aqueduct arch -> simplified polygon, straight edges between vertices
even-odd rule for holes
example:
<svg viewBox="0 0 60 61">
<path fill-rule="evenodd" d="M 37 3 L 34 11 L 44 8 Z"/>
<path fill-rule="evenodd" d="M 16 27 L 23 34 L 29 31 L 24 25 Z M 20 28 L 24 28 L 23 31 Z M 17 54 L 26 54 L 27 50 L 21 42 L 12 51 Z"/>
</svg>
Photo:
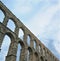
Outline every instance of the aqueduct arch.
<svg viewBox="0 0 60 61">
<path fill-rule="evenodd" d="M 3 12 L 5 16 L 2 23 L 0 21 L 0 53 L 1 51 L 1 47 L 4 36 L 7 35 L 11 38 L 11 43 L 8 51 L 8 55 L 6 56 L 6 60 L 4 61 L 16 61 L 16 57 L 18 45 L 18 42 L 20 44 L 22 49 L 21 48 L 20 60 L 18 61 L 59 61 L 46 47 L 40 42 L 42 41 L 39 41 L 37 37 L 23 24 L 10 10 L 0 1 L 0 10 L 2 10 L 2 12 Z M 9 19 L 12 19 L 13 23 L 14 21 L 15 27 L 15 31 L 13 31 L 7 27 L 7 22 L 8 24 Z M 23 39 L 22 39 L 18 37 L 20 27 L 23 31 L 24 35 L 23 34 Z M 30 38 L 29 43 L 30 41 L 30 45 L 27 41 L 29 40 L 27 40 L 27 36 L 31 37 Z M 47 50 L 48 52 L 49 53 L 46 52 Z M 27 53 L 28 54 L 28 58 L 27 55 Z M 36 43 L 35 45 L 33 44 Z M 52 59 L 47 59 L 50 58 Z M 28 50 L 28 53 L 27 52 Z M 51 55 L 53 56 L 50 56 Z"/>
</svg>

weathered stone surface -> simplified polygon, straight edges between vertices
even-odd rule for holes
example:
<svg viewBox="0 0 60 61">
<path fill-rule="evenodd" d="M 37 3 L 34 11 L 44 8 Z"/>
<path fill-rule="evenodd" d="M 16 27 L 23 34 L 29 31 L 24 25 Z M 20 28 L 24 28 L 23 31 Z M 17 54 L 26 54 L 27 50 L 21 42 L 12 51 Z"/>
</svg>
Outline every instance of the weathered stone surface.
<svg viewBox="0 0 60 61">
<path fill-rule="evenodd" d="M 4 4 L 0 1 L 0 10 L 4 13 L 5 17 L 6 18 L 4 18 L 2 23 L 0 23 L 0 47 L 1 49 L 1 45 L 5 35 L 8 35 L 10 37 L 11 41 L 10 47 L 9 48 L 8 55 L 6 57 L 6 61 L 16 61 L 16 56 L 17 52 L 18 44 L 20 44 L 21 48 L 20 52 L 21 51 L 20 57 L 20 61 L 59 61 L 46 47 L 42 44 L 40 40 L 38 40 L 38 39 L 26 26 L 17 18 L 16 17 Z M 14 32 L 8 28 L 7 29 L 7 24 L 10 18 L 11 20 L 12 18 L 13 23 L 14 21 L 15 27 L 15 31 Z M 23 38 L 23 40 L 21 40 L 18 36 L 20 27 L 22 29 L 24 33 Z M 28 34 L 30 37 L 30 45 L 27 44 L 27 40 L 28 42 L 27 38 Z M 34 40 L 36 44 L 36 47 L 34 47 Z M 39 46 L 40 46 L 40 47 L 39 48 Z M 39 49 L 40 49 L 40 50 L 39 51 Z M 28 54 L 28 57 L 27 55 Z M 28 52 L 27 52 L 27 51 L 28 51 Z M 29 54 L 28 53 L 29 52 Z"/>
</svg>

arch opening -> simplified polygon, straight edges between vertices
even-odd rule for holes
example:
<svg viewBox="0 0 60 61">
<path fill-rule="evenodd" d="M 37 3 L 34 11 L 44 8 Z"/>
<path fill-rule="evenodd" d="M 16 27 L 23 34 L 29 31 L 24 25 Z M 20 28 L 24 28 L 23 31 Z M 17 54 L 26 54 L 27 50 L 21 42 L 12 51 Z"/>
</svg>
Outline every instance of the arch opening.
<svg viewBox="0 0 60 61">
<path fill-rule="evenodd" d="M 29 47 L 30 45 L 30 43 L 31 39 L 29 35 L 27 37 L 27 43 Z"/>
<path fill-rule="evenodd" d="M 39 52 L 41 52 L 41 46 L 39 44 L 38 49 L 39 47 Z"/>
<path fill-rule="evenodd" d="M 34 56 L 34 61 L 39 61 L 39 58 L 37 53 L 35 51 Z"/>
<path fill-rule="evenodd" d="M 2 10 L 0 8 L 0 22 L 2 23 L 5 17 L 5 16 Z"/>
<path fill-rule="evenodd" d="M 20 43 L 18 43 L 17 54 L 16 53 L 17 58 L 16 56 L 16 61 L 20 61 L 21 49 L 22 49 Z"/>
<path fill-rule="evenodd" d="M 17 52 L 16 57 L 17 55 L 16 60 L 17 61 L 21 61 L 25 59 L 26 58 L 22 59 L 23 56 L 21 55 L 24 55 L 25 51 L 25 46 L 23 42 L 24 41 L 19 41 L 18 44 Z"/>
<path fill-rule="evenodd" d="M 19 33 L 18 36 L 23 42 L 24 37 L 24 33 L 22 29 L 19 29 Z"/>
<path fill-rule="evenodd" d="M 45 56 L 45 48 L 43 48 L 43 56 Z"/>
<path fill-rule="evenodd" d="M 26 53 L 27 54 L 26 59 L 26 61 L 31 61 L 32 57 L 32 53 L 33 55 L 32 50 L 29 46 L 28 49 Z"/>
<path fill-rule="evenodd" d="M 30 53 L 28 49 L 27 51 L 27 58 L 26 56 L 27 60 L 25 61 L 29 61 L 30 59 L 29 60 Z"/>
<path fill-rule="evenodd" d="M 47 59 L 44 60 L 47 61 Z"/>
<path fill-rule="evenodd" d="M 2 47 L 1 45 L 1 50 L 0 57 L 2 61 L 5 61 L 6 57 L 8 53 L 10 44 L 11 44 L 11 40 L 9 36 L 7 35 L 6 34 L 3 40 Z"/>
<path fill-rule="evenodd" d="M 36 49 L 37 44 L 35 39 L 34 41 L 34 49 Z"/>
<path fill-rule="evenodd" d="M 43 61 L 44 61 L 43 57 L 41 55 L 40 60 Z"/>
<path fill-rule="evenodd" d="M 14 32 L 15 31 L 15 27 L 16 27 L 14 22 L 10 19 L 9 18 L 7 25 L 8 28 Z"/>
</svg>

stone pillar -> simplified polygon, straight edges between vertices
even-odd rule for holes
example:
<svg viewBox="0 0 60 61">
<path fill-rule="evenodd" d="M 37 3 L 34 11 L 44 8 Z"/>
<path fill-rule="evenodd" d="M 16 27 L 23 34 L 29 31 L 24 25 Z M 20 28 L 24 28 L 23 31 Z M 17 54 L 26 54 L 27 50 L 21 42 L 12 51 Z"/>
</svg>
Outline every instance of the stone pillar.
<svg viewBox="0 0 60 61">
<path fill-rule="evenodd" d="M 28 61 L 33 61 L 33 53 L 34 52 L 30 53 L 30 58 L 29 56 L 30 60 Z"/>
<path fill-rule="evenodd" d="M 32 61 L 36 60 L 35 59 L 34 54 L 33 55 L 33 60 Z"/>
<path fill-rule="evenodd" d="M 30 41 L 30 45 L 33 49 L 34 46 L 34 43 L 32 39 L 32 37 Z"/>
<path fill-rule="evenodd" d="M 27 34 L 25 32 L 24 36 L 23 40 L 24 38 L 24 42 L 27 46 Z"/>
<path fill-rule="evenodd" d="M 25 32 L 24 37 L 24 42 L 27 42 L 27 36 Z"/>
<path fill-rule="evenodd" d="M 30 57 L 28 59 L 29 61 L 33 61 L 33 53 L 29 52 L 29 56 L 27 55 L 29 50 L 28 50 L 26 47 L 24 51 L 22 48 L 21 52 L 20 61 L 27 61 L 27 57 Z M 23 50 L 23 51 L 22 52 L 22 50 Z"/>
<path fill-rule="evenodd" d="M 7 23 L 9 19 L 7 15 L 6 15 L 3 22 L 4 25 L 7 26 Z"/>
<path fill-rule="evenodd" d="M 15 32 L 18 37 L 19 29 L 16 25 Z"/>
<path fill-rule="evenodd" d="M 20 57 L 19 61 L 25 61 L 25 49 L 21 49 Z"/>
<path fill-rule="evenodd" d="M 39 56 L 38 55 L 34 53 L 33 56 L 33 61 L 39 61 Z"/>
<path fill-rule="evenodd" d="M 12 41 L 9 49 L 8 54 L 6 57 L 6 61 L 16 61 L 16 59 L 17 49 L 18 43 L 16 41 Z"/>
<path fill-rule="evenodd" d="M 1 46 L 4 38 L 4 34 L 0 32 L 0 52 L 1 50 Z"/>
</svg>

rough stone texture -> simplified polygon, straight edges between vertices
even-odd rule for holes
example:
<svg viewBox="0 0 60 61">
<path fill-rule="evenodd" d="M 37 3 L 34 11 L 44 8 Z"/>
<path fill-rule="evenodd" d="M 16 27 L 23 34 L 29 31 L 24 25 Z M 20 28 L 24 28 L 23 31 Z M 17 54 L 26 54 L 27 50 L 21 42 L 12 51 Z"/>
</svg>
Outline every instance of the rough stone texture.
<svg viewBox="0 0 60 61">
<path fill-rule="evenodd" d="M 0 52 L 1 50 L 1 46 L 5 35 L 9 36 L 11 40 L 11 42 L 8 53 L 6 57 L 6 61 L 16 61 L 16 57 L 18 44 L 20 44 L 22 48 L 21 49 L 20 60 L 19 61 L 60 61 L 49 51 L 50 50 L 46 48 L 40 41 L 41 40 L 37 40 L 39 39 L 26 27 L 18 18 L 15 18 L 17 17 L 13 14 L 12 13 L 0 0 L 0 10 L 4 13 L 5 17 L 5 19 L 4 17 L 2 24 L 0 21 Z M 7 22 L 8 24 L 9 19 L 12 19 L 13 23 L 14 21 L 15 27 L 15 31 L 14 32 L 7 27 Z M 24 33 L 23 40 L 22 40 L 18 37 L 19 31 L 19 29 L 22 29 Z M 27 37 L 28 36 L 30 36 L 30 45 L 28 45 L 27 40 L 28 42 Z M 27 60 L 27 51 L 29 51 L 29 59 Z M 36 47 L 34 49 L 34 41 L 36 43 Z"/>
</svg>

